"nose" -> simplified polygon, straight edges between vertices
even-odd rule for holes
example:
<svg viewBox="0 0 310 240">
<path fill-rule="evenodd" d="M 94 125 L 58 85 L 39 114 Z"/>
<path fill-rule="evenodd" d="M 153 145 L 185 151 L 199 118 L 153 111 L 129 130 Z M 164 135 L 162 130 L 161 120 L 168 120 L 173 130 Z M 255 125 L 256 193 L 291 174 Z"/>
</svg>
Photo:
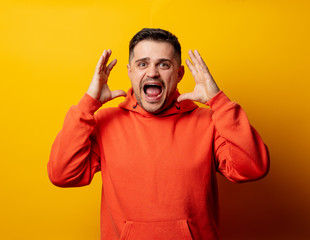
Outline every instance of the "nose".
<svg viewBox="0 0 310 240">
<path fill-rule="evenodd" d="M 152 64 L 152 65 L 149 66 L 147 70 L 147 77 L 149 77 L 154 78 L 159 76 L 159 72 L 158 71 L 157 66 Z"/>
</svg>

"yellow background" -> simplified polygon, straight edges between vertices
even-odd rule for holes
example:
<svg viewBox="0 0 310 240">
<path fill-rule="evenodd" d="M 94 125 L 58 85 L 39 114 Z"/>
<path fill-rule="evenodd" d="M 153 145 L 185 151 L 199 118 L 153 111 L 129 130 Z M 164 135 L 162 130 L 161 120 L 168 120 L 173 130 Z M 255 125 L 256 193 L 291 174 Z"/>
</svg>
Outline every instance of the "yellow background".
<svg viewBox="0 0 310 240">
<path fill-rule="evenodd" d="M 252 124 L 256 127 L 269 147 L 271 158 L 271 167 L 269 175 L 259 182 L 237 185 L 219 176 L 219 184 L 221 211 L 221 227 L 224 240 L 287 239 L 309 239 L 310 214 L 309 141 L 310 131 L 309 84 L 310 80 L 309 67 L 309 1 L 305 0 L 189 0 L 141 0 L 121 1 L 35 0 L 21 1 L 1 1 L 0 13 L 1 143 L 0 194 L 0 239 L 59 240 L 78 240 L 99 239 L 100 174 L 96 175 L 91 185 L 83 188 L 63 189 L 53 186 L 48 180 L 46 167 L 52 142 L 60 129 L 66 112 L 72 104 L 76 104 L 87 89 L 99 56 L 105 48 L 111 48 L 118 62 L 110 77 L 110 88 L 127 90 L 130 86 L 126 68 L 128 56 L 128 42 L 137 31 L 144 27 L 158 27 L 170 30 L 178 36 L 183 50 L 183 63 L 189 49 L 199 49 L 220 88 L 232 99 L 244 107 Z M 191 91 L 195 83 L 187 68 L 186 74 L 179 87 L 181 92 Z M 116 106 L 120 100 L 115 100 L 107 106 Z"/>
</svg>

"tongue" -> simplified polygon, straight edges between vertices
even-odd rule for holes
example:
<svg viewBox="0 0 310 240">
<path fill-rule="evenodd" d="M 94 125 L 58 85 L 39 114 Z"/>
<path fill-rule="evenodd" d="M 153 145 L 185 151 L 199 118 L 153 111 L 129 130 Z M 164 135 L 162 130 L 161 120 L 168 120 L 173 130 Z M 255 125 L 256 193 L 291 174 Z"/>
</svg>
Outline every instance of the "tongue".
<svg viewBox="0 0 310 240">
<path fill-rule="evenodd" d="M 149 86 L 151 87 L 147 87 L 146 92 L 146 94 L 150 97 L 155 97 L 157 96 L 161 93 L 161 89 L 159 87 L 153 86 Z"/>
</svg>

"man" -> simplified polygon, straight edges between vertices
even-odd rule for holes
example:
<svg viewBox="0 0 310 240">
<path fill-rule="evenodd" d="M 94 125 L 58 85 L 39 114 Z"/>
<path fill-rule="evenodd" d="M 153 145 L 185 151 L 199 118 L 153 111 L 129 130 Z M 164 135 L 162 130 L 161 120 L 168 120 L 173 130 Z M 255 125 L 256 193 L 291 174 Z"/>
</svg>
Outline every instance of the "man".
<svg viewBox="0 0 310 240">
<path fill-rule="evenodd" d="M 49 177 L 55 185 L 63 187 L 75 187 L 89 184 L 97 170 L 102 172 L 101 239 L 160 240 L 219 239 L 218 220 L 218 207 L 216 170 L 234 182 L 255 181 L 266 175 L 269 165 L 268 151 L 257 132 L 251 127 L 243 110 L 238 104 L 231 101 L 218 87 L 204 62 L 197 51 L 189 52 L 190 60 L 185 61 L 195 80 L 196 86 L 192 93 L 178 94 L 177 86 L 184 74 L 184 68 L 181 64 L 181 47 L 176 37 L 169 32 L 159 29 L 143 29 L 133 37 L 130 43 L 128 74 L 133 87 L 126 93 L 121 90 L 111 91 L 108 86 L 108 77 L 117 60 L 108 63 L 112 50 L 105 50 L 99 60 L 92 80 L 88 90 L 76 107 L 72 106 L 66 116 L 63 128 L 54 142 L 48 166 Z M 125 101 L 116 108 L 102 109 L 95 113 L 104 103 L 120 96 L 126 96 Z M 198 107 L 193 101 L 209 105 L 211 109 Z"/>
</svg>

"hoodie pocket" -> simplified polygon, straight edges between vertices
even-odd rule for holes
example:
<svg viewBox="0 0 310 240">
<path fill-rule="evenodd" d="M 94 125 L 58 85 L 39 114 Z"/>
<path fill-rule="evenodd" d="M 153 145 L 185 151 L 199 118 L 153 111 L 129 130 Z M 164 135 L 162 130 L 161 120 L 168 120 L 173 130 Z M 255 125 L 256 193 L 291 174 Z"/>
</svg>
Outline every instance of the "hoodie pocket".
<svg viewBox="0 0 310 240">
<path fill-rule="evenodd" d="M 126 221 L 125 225 L 120 236 L 120 240 L 179 240 L 193 240 L 188 225 L 187 220 L 178 220 L 176 221 L 162 221 L 144 222 Z"/>
</svg>

